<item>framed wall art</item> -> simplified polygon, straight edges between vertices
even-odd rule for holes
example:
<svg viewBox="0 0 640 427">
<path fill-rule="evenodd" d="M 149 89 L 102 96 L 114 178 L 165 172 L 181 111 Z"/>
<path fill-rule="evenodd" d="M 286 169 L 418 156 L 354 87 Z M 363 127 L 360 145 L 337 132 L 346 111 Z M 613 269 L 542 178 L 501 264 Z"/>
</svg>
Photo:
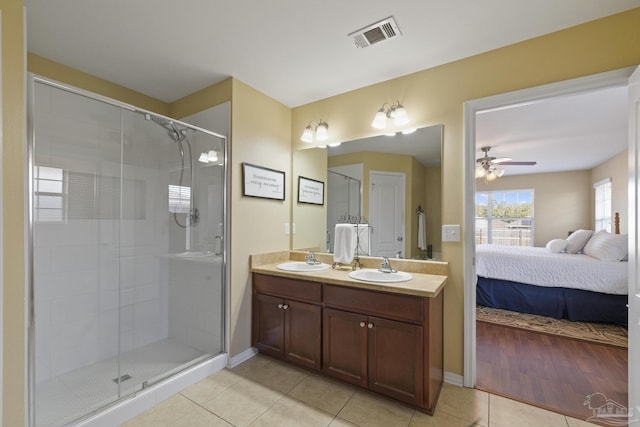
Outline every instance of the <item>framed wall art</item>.
<svg viewBox="0 0 640 427">
<path fill-rule="evenodd" d="M 298 202 L 301 203 L 324 205 L 324 182 L 300 176 L 299 175 L 298 182 Z"/>
<path fill-rule="evenodd" d="M 285 200 L 285 172 L 246 163 L 242 162 L 243 186 L 243 196 L 280 200 Z"/>
</svg>

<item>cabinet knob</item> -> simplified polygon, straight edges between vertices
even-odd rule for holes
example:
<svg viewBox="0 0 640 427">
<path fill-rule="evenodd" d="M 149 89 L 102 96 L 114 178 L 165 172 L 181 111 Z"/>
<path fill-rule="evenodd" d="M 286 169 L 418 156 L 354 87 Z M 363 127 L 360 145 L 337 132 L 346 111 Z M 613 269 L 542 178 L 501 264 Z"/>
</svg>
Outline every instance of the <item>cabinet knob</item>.
<svg viewBox="0 0 640 427">
<path fill-rule="evenodd" d="M 359 327 L 365 327 L 365 322 L 361 321 L 359 325 L 361 326 Z"/>
<path fill-rule="evenodd" d="M 367 326 L 370 330 L 371 329 L 374 327 L 374 324 L 372 323 L 368 323 Z"/>
<path fill-rule="evenodd" d="M 281 302 L 279 305 L 278 303 L 278 308 L 281 309 L 283 308 L 283 304 Z"/>
<path fill-rule="evenodd" d="M 289 308 L 289 305 L 288 304 L 284 304 L 282 308 L 285 310 Z"/>
</svg>

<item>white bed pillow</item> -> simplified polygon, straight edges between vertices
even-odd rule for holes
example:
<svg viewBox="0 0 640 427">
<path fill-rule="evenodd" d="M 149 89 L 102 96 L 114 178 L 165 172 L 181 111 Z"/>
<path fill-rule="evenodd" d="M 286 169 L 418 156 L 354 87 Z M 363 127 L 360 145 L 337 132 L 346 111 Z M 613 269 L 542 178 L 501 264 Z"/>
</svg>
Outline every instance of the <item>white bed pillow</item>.
<svg viewBox="0 0 640 427">
<path fill-rule="evenodd" d="M 628 248 L 628 234 L 623 234 L 619 235 L 611 234 L 605 230 L 601 230 L 593 235 L 586 244 L 583 250 L 584 254 L 603 261 L 621 261 L 627 256 Z"/>
<path fill-rule="evenodd" d="M 593 230 L 587 230 L 582 229 L 574 231 L 566 240 L 567 244 L 565 251 L 567 253 L 573 254 L 578 253 L 583 250 L 584 247 L 593 234 Z"/>
<path fill-rule="evenodd" d="M 548 251 L 552 253 L 560 253 L 566 249 L 568 241 L 564 239 L 552 239 L 547 243 L 546 247 L 547 251 Z"/>
</svg>

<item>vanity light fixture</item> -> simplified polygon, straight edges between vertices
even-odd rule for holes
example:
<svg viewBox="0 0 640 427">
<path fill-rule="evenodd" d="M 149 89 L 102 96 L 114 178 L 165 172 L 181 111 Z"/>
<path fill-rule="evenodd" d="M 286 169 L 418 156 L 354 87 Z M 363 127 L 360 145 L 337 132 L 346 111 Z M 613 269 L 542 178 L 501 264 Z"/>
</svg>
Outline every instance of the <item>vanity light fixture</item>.
<svg viewBox="0 0 640 427">
<path fill-rule="evenodd" d="M 213 150 L 209 150 L 208 152 L 202 152 L 200 155 L 198 160 L 202 163 L 206 163 L 205 164 L 218 162 L 219 159 L 217 151 Z"/>
<path fill-rule="evenodd" d="M 391 105 L 384 103 L 375 115 L 373 122 L 370 124 L 377 129 L 385 129 L 387 125 L 387 119 L 393 120 L 394 126 L 398 127 L 407 124 L 409 121 L 408 115 L 405 108 L 398 101 L 393 105 Z"/>
<path fill-rule="evenodd" d="M 311 127 L 313 122 L 310 122 L 303 132 L 301 139 L 304 142 L 311 143 L 315 140 L 320 141 L 324 141 L 328 139 L 328 124 L 321 119 L 320 120 L 315 127 Z"/>
</svg>

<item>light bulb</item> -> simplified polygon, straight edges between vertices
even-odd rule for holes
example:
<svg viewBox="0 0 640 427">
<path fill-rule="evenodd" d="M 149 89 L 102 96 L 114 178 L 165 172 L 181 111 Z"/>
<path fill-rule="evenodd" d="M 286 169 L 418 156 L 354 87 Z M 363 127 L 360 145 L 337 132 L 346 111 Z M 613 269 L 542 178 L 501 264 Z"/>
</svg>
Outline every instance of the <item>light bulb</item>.
<svg viewBox="0 0 640 427">
<path fill-rule="evenodd" d="M 371 122 L 372 127 L 376 128 L 377 129 L 384 129 L 386 126 L 386 121 L 387 117 L 386 114 L 382 108 L 376 113 L 376 114 L 372 123 Z"/>
<path fill-rule="evenodd" d="M 394 124 L 397 126 L 401 126 L 406 124 L 410 121 L 409 120 L 407 113 L 404 107 L 398 103 L 394 111 L 394 115 L 393 116 L 394 120 Z"/>
<path fill-rule="evenodd" d="M 316 128 L 316 139 L 319 141 L 323 141 L 328 139 L 328 127 L 327 123 L 320 121 Z"/>
<path fill-rule="evenodd" d="M 475 178 L 481 178 L 485 176 L 486 174 L 485 169 L 481 167 L 477 167 L 475 170 Z"/>
<path fill-rule="evenodd" d="M 486 175 L 486 181 L 493 181 L 497 178 L 496 174 L 492 173 L 492 171 L 488 171 Z"/>
<path fill-rule="evenodd" d="M 495 168 L 494 170 L 494 174 L 498 177 L 502 177 L 504 174 L 504 169 L 499 168 Z"/>
<path fill-rule="evenodd" d="M 305 129 L 301 137 L 301 141 L 309 143 L 313 142 L 313 131 L 310 124 Z"/>
</svg>

